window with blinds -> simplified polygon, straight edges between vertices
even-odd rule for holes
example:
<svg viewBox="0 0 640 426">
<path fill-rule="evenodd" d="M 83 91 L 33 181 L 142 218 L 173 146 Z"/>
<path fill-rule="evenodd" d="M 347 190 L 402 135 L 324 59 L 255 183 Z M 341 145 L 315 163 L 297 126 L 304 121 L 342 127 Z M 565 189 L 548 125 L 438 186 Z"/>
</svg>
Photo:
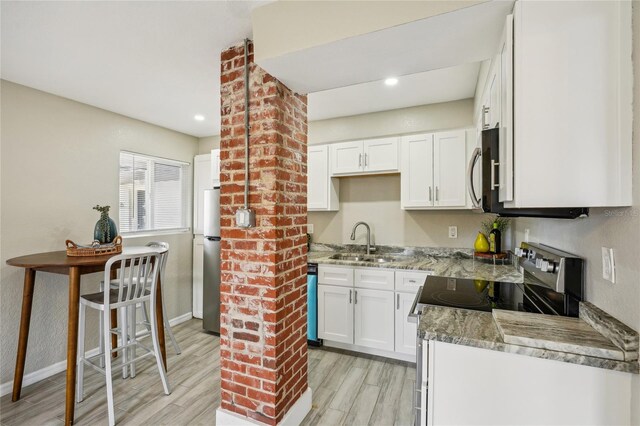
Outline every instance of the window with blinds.
<svg viewBox="0 0 640 426">
<path fill-rule="evenodd" d="M 122 151 L 120 155 L 119 178 L 119 227 L 121 233 L 128 233 L 144 231 L 188 230 L 188 196 L 189 192 L 188 183 L 188 163 Z"/>
</svg>

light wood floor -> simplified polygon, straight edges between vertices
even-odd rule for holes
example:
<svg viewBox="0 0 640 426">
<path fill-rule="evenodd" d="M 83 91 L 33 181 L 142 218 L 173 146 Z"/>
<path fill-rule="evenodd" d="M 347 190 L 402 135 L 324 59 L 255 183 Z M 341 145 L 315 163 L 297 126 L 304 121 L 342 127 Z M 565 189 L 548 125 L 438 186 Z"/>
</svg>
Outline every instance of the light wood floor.
<svg viewBox="0 0 640 426">
<path fill-rule="evenodd" d="M 138 363 L 137 376 L 133 379 L 122 380 L 120 376 L 114 376 L 114 392 L 117 423 L 123 425 L 215 425 L 215 409 L 220 404 L 219 338 L 202 331 L 201 320 L 192 320 L 172 328 L 183 353 L 176 357 L 172 347 L 168 346 L 169 381 L 172 387 L 172 395 L 164 395 L 155 363 L 147 359 Z M 313 391 L 313 408 L 304 421 L 304 425 L 412 425 L 411 400 L 415 370 L 410 364 L 374 357 L 363 357 L 338 351 L 312 348 L 309 352 L 309 384 Z M 21 401 L 12 404 L 10 394 L 0 398 L 0 425 L 62 425 L 64 417 L 65 372 L 50 378 L 22 389 Z M 75 425 L 106 424 L 106 396 L 103 376 L 87 368 L 85 375 L 85 397 L 83 403 L 76 404 Z"/>
</svg>

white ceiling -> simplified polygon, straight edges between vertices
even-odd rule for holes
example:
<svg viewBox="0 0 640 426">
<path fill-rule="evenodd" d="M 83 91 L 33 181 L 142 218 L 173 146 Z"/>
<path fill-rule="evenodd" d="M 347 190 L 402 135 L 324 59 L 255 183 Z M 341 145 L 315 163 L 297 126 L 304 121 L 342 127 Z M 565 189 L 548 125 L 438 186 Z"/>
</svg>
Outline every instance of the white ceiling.
<svg viewBox="0 0 640 426">
<path fill-rule="evenodd" d="M 220 51 L 252 35 L 250 9 L 268 2 L 231 1 L 125 2 L 1 1 L 1 62 L 0 75 L 4 79 L 188 134 L 200 137 L 219 134 L 220 110 L 219 93 Z M 205 115 L 205 121 L 198 122 L 193 119 L 195 114 Z"/>
<path fill-rule="evenodd" d="M 0 42 L 0 76 L 4 79 L 198 137 L 220 134 L 219 92 L 220 52 L 252 35 L 250 11 L 270 1 L 236 1 L 105 1 L 95 2 L 37 1 L 1 1 L 0 6 L 1 17 Z M 499 18 L 509 8 L 499 1 L 495 5 L 478 11 L 476 16 L 462 15 L 469 28 L 447 30 L 448 39 L 441 34 L 424 44 L 421 55 L 413 50 L 415 42 L 414 28 L 403 36 L 408 37 L 400 50 L 394 32 L 411 30 L 405 26 L 392 28 L 392 38 L 385 37 L 385 30 L 367 36 L 367 43 L 374 41 L 377 47 L 376 56 L 383 65 L 372 73 L 376 61 L 349 69 L 342 64 L 340 76 L 349 75 L 348 87 L 310 94 L 309 119 L 314 120 L 472 97 L 479 65 L 470 63 L 488 57 L 500 27 Z M 317 82 L 328 77 L 331 71 L 320 66 L 306 74 L 307 85 L 314 91 L 328 89 Z M 416 66 L 418 71 L 435 70 L 401 77 L 398 86 L 389 88 L 374 80 L 393 74 L 400 76 L 416 72 Z M 332 61 L 341 59 L 342 53 L 324 45 L 322 55 Z M 381 53 L 389 49 L 402 52 L 404 56 L 391 59 Z M 420 65 L 423 55 L 439 58 L 427 67 Z M 466 56 L 455 52 L 460 41 L 473 40 L 473 45 L 461 44 Z M 287 69 L 273 73 L 287 83 Z M 206 120 L 199 122 L 194 120 L 194 114 L 203 114 Z M 307 67 L 316 62 L 303 58 L 302 65 Z M 462 63 L 468 64 L 446 69 L 435 69 Z"/>
<path fill-rule="evenodd" d="M 474 96 L 481 62 L 476 62 L 457 66 L 403 76 L 397 76 L 399 82 L 394 86 L 388 86 L 381 80 L 318 92 L 310 93 L 308 101 L 308 115 L 314 120 L 318 120 L 401 108 L 470 98 Z"/>
</svg>

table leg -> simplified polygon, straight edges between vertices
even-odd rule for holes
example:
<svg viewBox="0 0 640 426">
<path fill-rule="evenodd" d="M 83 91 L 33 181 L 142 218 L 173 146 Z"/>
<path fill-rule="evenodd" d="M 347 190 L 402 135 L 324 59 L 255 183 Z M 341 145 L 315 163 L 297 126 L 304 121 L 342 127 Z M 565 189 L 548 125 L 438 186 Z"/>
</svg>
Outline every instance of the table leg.
<svg viewBox="0 0 640 426">
<path fill-rule="evenodd" d="M 66 392 L 65 425 L 73 425 L 74 417 L 75 392 L 76 380 L 76 370 L 77 354 L 78 332 L 79 306 L 80 282 L 80 271 L 78 267 L 69 267 L 69 299 L 67 355 Z"/>
<path fill-rule="evenodd" d="M 155 303 L 156 313 L 156 323 L 158 334 L 158 338 L 161 354 L 166 371 L 167 369 L 166 348 L 165 341 L 165 332 L 164 327 L 162 295 L 161 286 L 161 281 L 159 276 L 158 279 L 156 289 L 156 299 Z"/>
<path fill-rule="evenodd" d="M 36 272 L 35 269 L 25 268 L 22 306 L 19 333 L 18 346 L 13 386 L 12 401 L 16 401 L 20 399 L 21 390 L 23 379 L 28 339 L 32 307 L 34 285 Z"/>
</svg>

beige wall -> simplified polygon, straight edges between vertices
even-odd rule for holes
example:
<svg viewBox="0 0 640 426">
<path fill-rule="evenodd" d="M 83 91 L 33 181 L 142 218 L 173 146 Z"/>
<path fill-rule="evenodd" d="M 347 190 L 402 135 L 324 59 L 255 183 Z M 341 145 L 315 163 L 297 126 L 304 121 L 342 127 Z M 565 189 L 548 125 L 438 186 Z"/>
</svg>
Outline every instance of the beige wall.
<svg viewBox="0 0 640 426">
<path fill-rule="evenodd" d="M 348 243 L 352 227 L 358 221 L 363 220 L 371 226 L 374 240 L 377 244 L 446 247 L 471 247 L 482 221 L 489 216 L 468 211 L 403 211 L 400 206 L 400 174 L 376 176 L 340 178 L 340 210 L 336 212 L 308 212 L 308 221 L 314 225 L 313 241 L 328 243 Z M 309 122 L 309 143 L 314 144 L 361 138 L 467 127 L 472 126 L 473 99 L 408 108 L 341 118 Z M 448 227 L 452 225 L 458 226 L 458 239 L 448 239 Z M 358 231 L 357 244 L 365 243 L 365 231 Z"/>
<path fill-rule="evenodd" d="M 98 213 L 90 209 L 97 204 L 112 205 L 111 217 L 118 221 L 118 173 L 119 151 L 123 149 L 190 162 L 198 150 L 198 139 L 93 107 L 8 82 L 1 81 L 1 150 L 0 271 L 1 276 L 0 295 L 0 383 L 7 383 L 13 379 L 24 270 L 5 265 L 6 259 L 30 253 L 64 249 L 64 241 L 90 242 Z M 66 276 L 37 273 L 27 359 L 26 374 L 66 359 L 68 284 Z M 126 245 L 142 245 L 155 238 L 171 243 L 171 249 L 164 288 L 168 317 L 173 318 L 191 311 L 191 291 L 192 237 L 190 233 L 124 240 Z M 87 321 L 88 349 L 97 346 L 97 316 L 91 315 Z M 81 293 L 97 291 L 99 273 L 82 277 Z"/>
<path fill-rule="evenodd" d="M 253 10 L 252 15 L 253 38 L 255 43 L 256 61 L 279 56 L 292 52 L 384 29 L 468 7 L 486 1 L 420 1 L 388 0 L 384 1 L 368 2 L 365 7 L 361 1 L 307 1 L 303 2 L 287 1 L 273 2 Z"/>
<path fill-rule="evenodd" d="M 558 248 L 572 252 L 586 259 L 586 299 L 640 332 L 640 130 L 640 42 L 640 4 L 633 2 L 633 16 L 634 104 L 634 119 L 632 155 L 633 161 L 633 206 L 628 208 L 608 209 L 591 209 L 589 218 L 569 221 L 546 219 L 517 219 L 514 236 L 518 242 L 522 240 L 525 229 L 530 229 L 530 241 L 541 241 Z M 602 277 L 601 247 L 614 248 L 616 284 L 605 281 Z M 632 424 L 640 424 L 640 377 L 634 374 L 632 400 Z"/>
<path fill-rule="evenodd" d="M 216 135 L 212 136 L 199 138 L 198 145 L 198 154 L 209 154 L 212 149 L 216 149 L 220 148 L 220 135 Z"/>
</svg>

